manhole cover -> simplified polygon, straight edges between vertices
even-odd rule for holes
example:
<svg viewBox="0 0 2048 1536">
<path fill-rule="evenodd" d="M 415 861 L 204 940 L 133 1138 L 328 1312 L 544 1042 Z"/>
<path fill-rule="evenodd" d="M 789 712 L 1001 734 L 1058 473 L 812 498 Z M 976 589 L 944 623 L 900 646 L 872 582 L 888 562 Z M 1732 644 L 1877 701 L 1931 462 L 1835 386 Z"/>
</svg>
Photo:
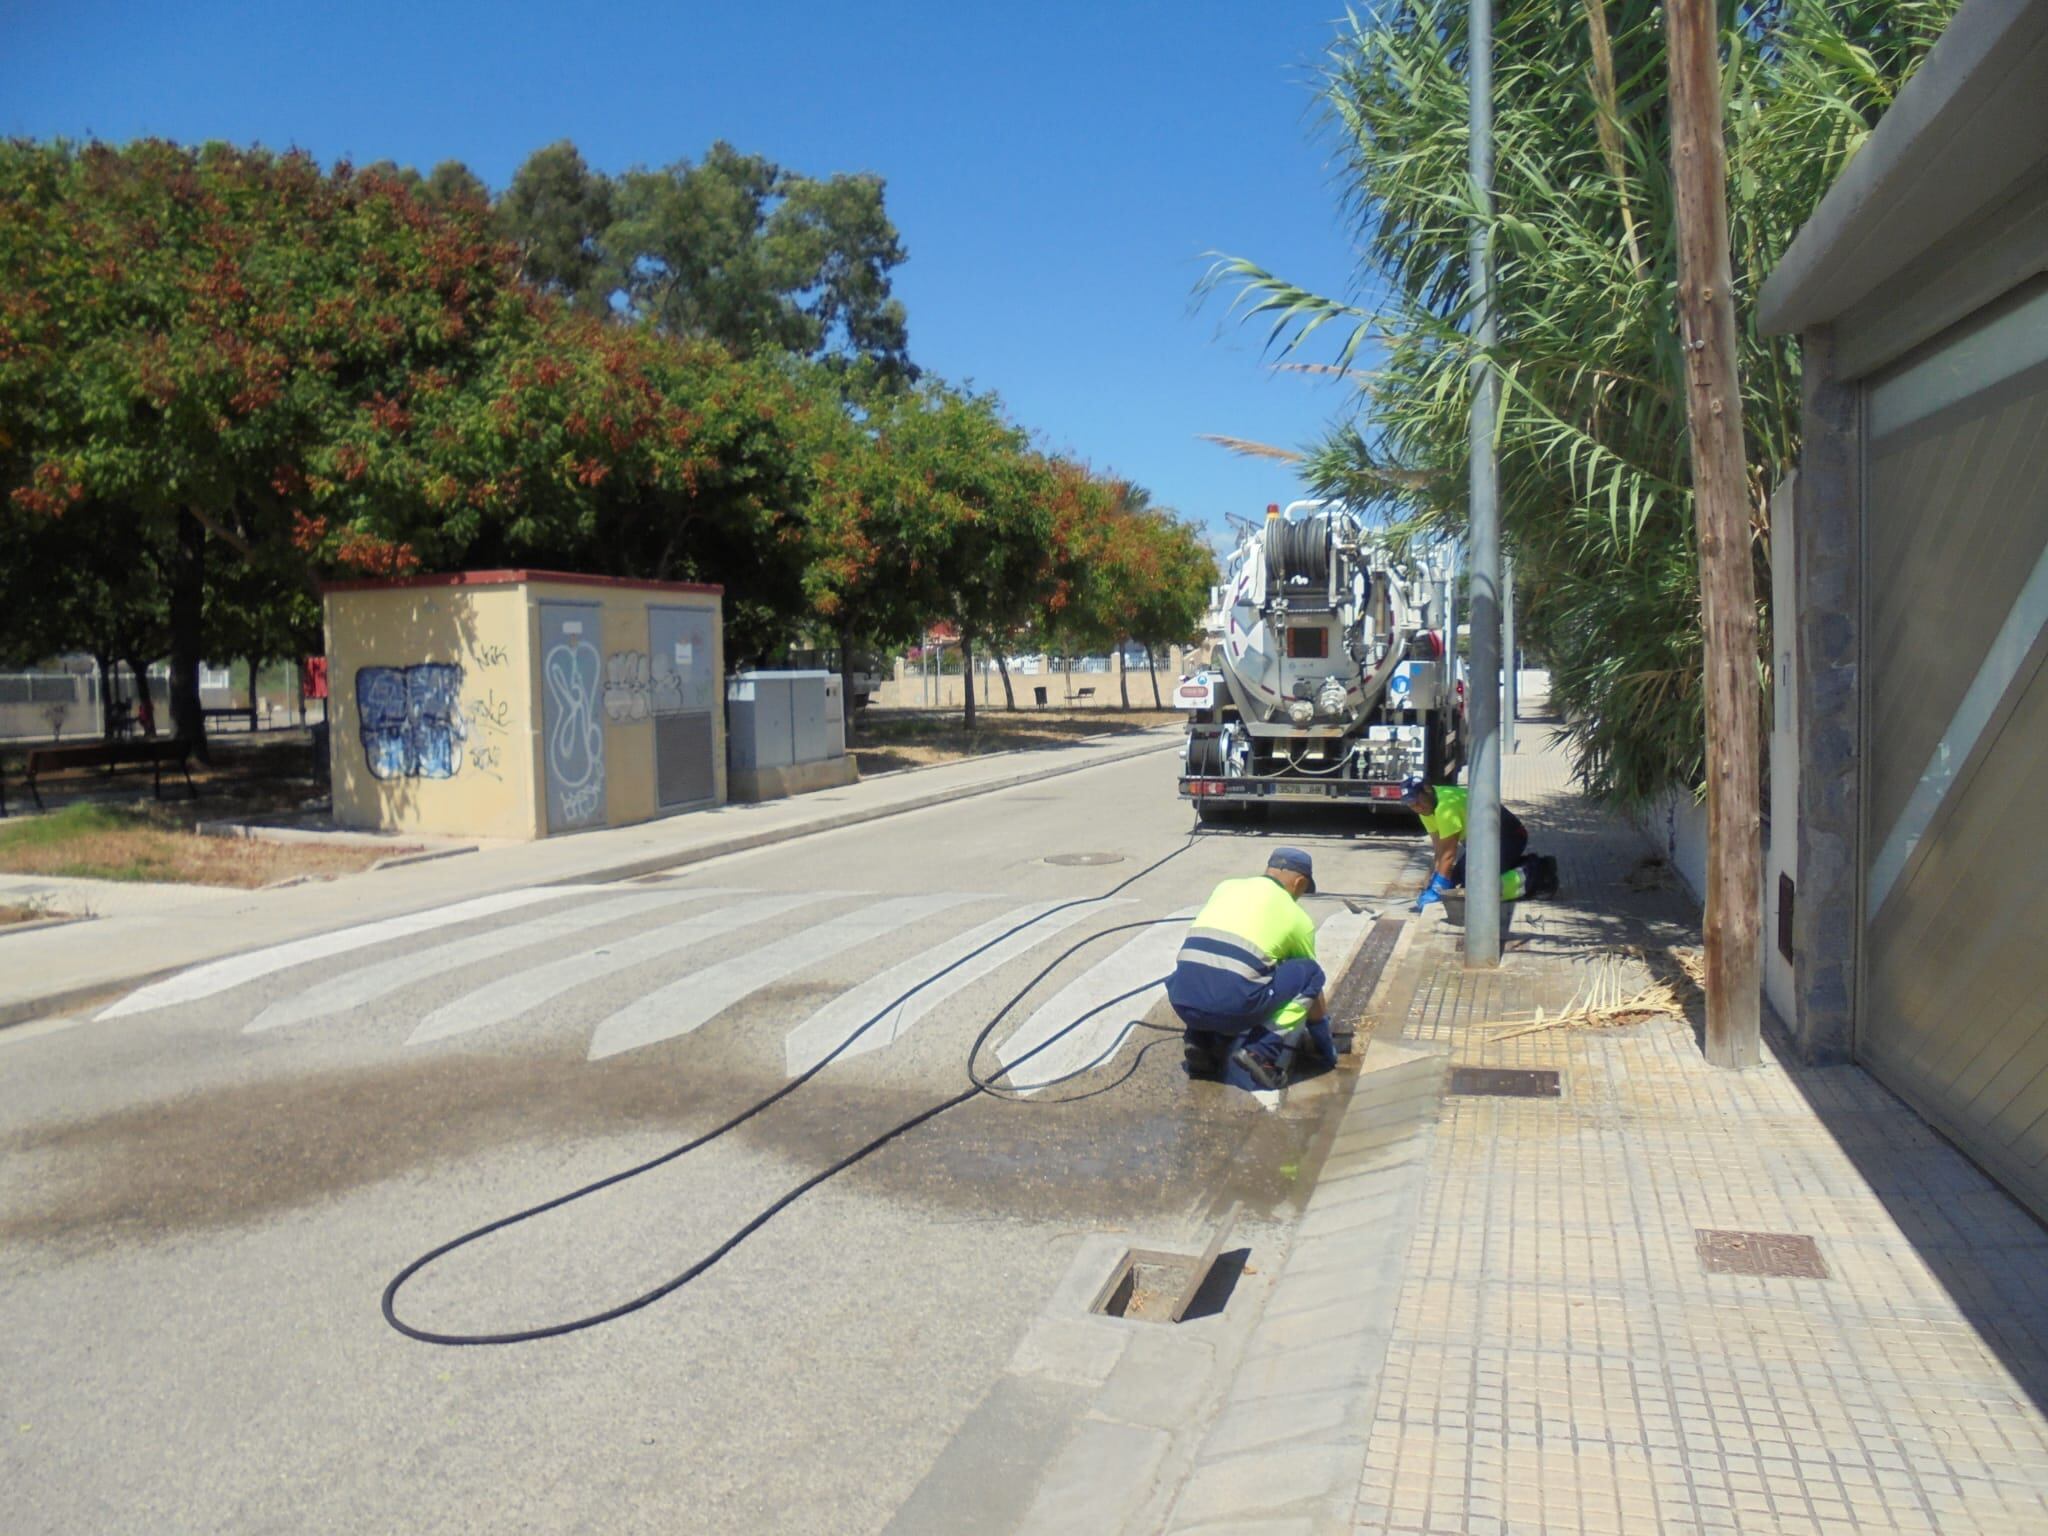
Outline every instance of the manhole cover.
<svg viewBox="0 0 2048 1536">
<path fill-rule="evenodd" d="M 1091 866 L 1112 864 L 1125 861 L 1123 855 L 1107 852 L 1079 852 L 1052 855 L 1045 857 L 1044 862 L 1050 865 L 1069 866 Z"/>
<path fill-rule="evenodd" d="M 1696 1229 L 1696 1247 L 1705 1273 L 1778 1278 L 1831 1278 L 1812 1236 L 1733 1230 Z"/>
<path fill-rule="evenodd" d="M 1551 1070 L 1507 1069 L 1460 1066 L 1452 1068 L 1449 1091 L 1452 1095 L 1558 1098 L 1561 1093 L 1559 1072 Z"/>
</svg>

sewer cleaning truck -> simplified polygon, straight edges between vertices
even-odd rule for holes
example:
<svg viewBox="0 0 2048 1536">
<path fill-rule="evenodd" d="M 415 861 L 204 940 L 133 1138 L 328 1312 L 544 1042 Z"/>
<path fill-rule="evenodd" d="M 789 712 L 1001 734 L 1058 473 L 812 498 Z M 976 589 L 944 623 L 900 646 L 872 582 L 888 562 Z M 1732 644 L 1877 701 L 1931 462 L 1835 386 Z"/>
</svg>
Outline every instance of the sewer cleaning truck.
<svg viewBox="0 0 2048 1536">
<path fill-rule="evenodd" d="M 1402 553 L 1352 510 L 1340 504 L 1297 503 L 1286 513 L 1271 505 L 1262 524 L 1247 529 L 1212 594 L 1206 626 L 1207 662 L 1178 683 L 1174 698 L 1189 720 L 1179 787 L 1205 823 L 1254 814 L 1276 803 L 1351 803 L 1366 809 L 1400 810 L 1400 785 L 1412 774 L 1440 783 L 1453 779 L 1465 750 L 1462 703 L 1447 654 L 1454 586 L 1448 560 Z"/>
</svg>

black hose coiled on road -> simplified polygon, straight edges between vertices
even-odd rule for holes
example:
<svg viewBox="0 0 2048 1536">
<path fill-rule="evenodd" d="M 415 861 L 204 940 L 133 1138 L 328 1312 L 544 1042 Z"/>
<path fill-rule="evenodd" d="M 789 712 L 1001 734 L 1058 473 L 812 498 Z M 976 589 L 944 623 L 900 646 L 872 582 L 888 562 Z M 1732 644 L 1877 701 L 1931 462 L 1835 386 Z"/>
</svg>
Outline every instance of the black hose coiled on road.
<svg viewBox="0 0 2048 1536">
<path fill-rule="evenodd" d="M 702 1275 L 805 1194 L 912 1129 L 982 1095 L 1015 1101 L 1012 1093 L 976 1071 L 975 1060 L 998 1025 L 1051 971 L 1082 947 L 1112 934 L 1176 920 L 1169 918 L 1136 921 L 1101 930 L 1070 945 L 1013 994 L 979 1032 L 969 1050 L 966 1067 L 971 1086 L 898 1123 L 784 1193 L 734 1231 L 703 1258 L 653 1289 L 611 1308 L 557 1324 L 488 1334 L 444 1333 L 407 1324 L 395 1312 L 396 1294 L 418 1273 L 445 1256 L 483 1238 L 663 1166 L 729 1133 L 811 1080 L 877 1022 L 944 975 L 998 943 L 1060 911 L 1107 901 L 1185 852 L 1196 842 L 1192 835 L 1181 846 L 1099 895 L 1065 902 L 1012 927 L 913 986 L 882 1007 L 816 1063 L 711 1130 L 650 1159 L 533 1206 L 496 1219 L 437 1246 L 408 1263 L 386 1284 L 381 1301 L 382 1316 L 394 1330 L 417 1341 L 450 1346 L 524 1343 L 565 1335 L 618 1319 L 651 1305 Z M 1084 1013 L 1003 1070 L 1013 1071 L 1100 1012 L 1160 984 L 1155 978 Z M 1099 1064 L 1092 1061 L 1076 1071 L 1031 1087 L 1035 1090 L 1071 1080 Z M 1103 1058 L 1121 1046 L 1121 1035 Z"/>
</svg>

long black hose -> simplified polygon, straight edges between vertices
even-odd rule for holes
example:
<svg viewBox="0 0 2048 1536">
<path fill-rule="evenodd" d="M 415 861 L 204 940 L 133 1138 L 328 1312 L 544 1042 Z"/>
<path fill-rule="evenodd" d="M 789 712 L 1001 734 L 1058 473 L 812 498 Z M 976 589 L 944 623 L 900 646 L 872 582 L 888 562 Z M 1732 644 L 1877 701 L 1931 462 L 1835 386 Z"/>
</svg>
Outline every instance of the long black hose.
<svg viewBox="0 0 2048 1536">
<path fill-rule="evenodd" d="M 970 1086 L 905 1119 L 780 1195 L 687 1269 L 649 1290 L 611 1308 L 564 1322 L 527 1329 L 485 1334 L 445 1333 L 408 1324 L 395 1313 L 396 1295 L 414 1276 L 443 1257 L 485 1237 L 659 1168 L 731 1132 L 811 1080 L 880 1020 L 946 974 L 1004 940 L 1061 911 L 1107 901 L 1187 851 L 1196 841 L 1192 834 L 1184 844 L 1097 896 L 1066 901 L 1018 924 L 914 985 L 878 1010 L 816 1063 L 709 1131 L 645 1161 L 538 1204 L 497 1219 L 432 1248 L 403 1267 L 385 1286 L 381 1303 L 384 1320 L 399 1333 L 421 1342 L 451 1346 L 525 1343 L 561 1336 L 622 1318 L 655 1303 L 698 1278 L 802 1196 L 913 1129 L 983 1094 L 1015 1102 L 1017 1092 L 980 1075 L 974 1062 L 1001 1021 L 1059 965 L 1087 945 L 1112 934 L 1174 921 L 1170 918 L 1143 920 L 1103 929 L 1070 945 L 1012 994 L 977 1035 L 966 1058 Z M 1159 977 L 1088 1010 L 996 1075 L 1009 1073 L 1103 1011 L 1160 984 Z M 1096 1060 L 1048 1082 L 1029 1085 L 1033 1092 L 1078 1078 L 1115 1052 L 1125 1038 L 1121 1034 Z"/>
</svg>

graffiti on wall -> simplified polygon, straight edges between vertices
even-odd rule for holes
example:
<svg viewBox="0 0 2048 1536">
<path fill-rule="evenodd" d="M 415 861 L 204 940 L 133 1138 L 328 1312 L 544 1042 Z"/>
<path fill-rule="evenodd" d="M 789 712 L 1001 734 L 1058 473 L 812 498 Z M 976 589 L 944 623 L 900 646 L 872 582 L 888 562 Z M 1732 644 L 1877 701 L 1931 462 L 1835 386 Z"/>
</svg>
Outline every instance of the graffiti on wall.
<svg viewBox="0 0 2048 1536">
<path fill-rule="evenodd" d="M 360 739 L 371 775 L 380 780 L 403 778 L 447 779 L 461 769 L 467 726 L 459 699 L 464 670 L 457 664 L 423 663 L 405 667 L 363 667 L 356 670 L 355 687 Z"/>
<path fill-rule="evenodd" d="M 600 656 L 595 646 L 581 639 L 565 638 L 547 651 L 543 669 L 550 705 L 546 735 L 548 783 L 567 823 L 589 820 L 601 812 L 604 790 L 604 737 L 599 715 L 602 693 Z"/>
<path fill-rule="evenodd" d="M 682 707 L 682 679 L 674 672 L 652 672 L 649 656 L 641 652 L 617 652 L 607 658 L 604 709 L 607 719 L 617 723 L 642 721 L 654 714 L 677 713 Z"/>
</svg>

